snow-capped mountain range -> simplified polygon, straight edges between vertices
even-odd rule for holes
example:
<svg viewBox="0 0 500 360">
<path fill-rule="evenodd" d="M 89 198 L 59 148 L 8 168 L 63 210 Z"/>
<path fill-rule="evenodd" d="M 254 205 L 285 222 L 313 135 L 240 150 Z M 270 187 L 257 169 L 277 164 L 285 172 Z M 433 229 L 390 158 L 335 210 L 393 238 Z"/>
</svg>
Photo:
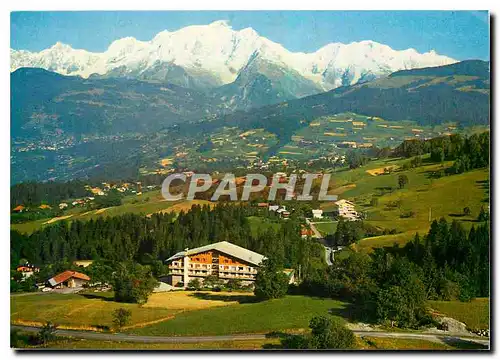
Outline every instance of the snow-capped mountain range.
<svg viewBox="0 0 500 360">
<path fill-rule="evenodd" d="M 104 75 L 118 71 L 122 75 L 139 76 L 163 63 L 183 68 L 190 77 L 203 76 L 209 78 L 215 86 L 234 82 L 241 71 L 256 57 L 290 70 L 313 82 L 323 90 L 329 90 L 348 83 L 355 83 L 367 76 L 380 76 L 399 70 L 443 65 L 457 62 L 450 57 L 439 55 L 433 51 L 421 54 L 413 49 L 397 51 L 385 45 L 371 41 L 354 42 L 349 44 L 331 43 L 312 53 L 290 52 L 282 46 L 260 35 L 250 27 L 236 32 L 226 21 L 217 21 L 207 25 L 188 26 L 174 32 L 164 31 L 159 33 L 150 41 L 145 42 L 128 37 L 114 41 L 104 53 L 96 53 L 73 48 L 59 42 L 50 48 L 39 52 L 32 52 L 21 50 L 11 50 L 11 71 L 24 67 L 38 67 L 65 75 L 78 75 L 86 78 L 93 74 Z"/>
</svg>

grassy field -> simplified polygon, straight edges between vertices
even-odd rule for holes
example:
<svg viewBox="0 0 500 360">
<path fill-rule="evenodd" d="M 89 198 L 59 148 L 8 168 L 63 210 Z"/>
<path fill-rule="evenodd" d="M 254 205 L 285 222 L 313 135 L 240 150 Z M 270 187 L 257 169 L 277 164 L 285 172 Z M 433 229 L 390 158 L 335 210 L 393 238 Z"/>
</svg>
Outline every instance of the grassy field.
<svg viewBox="0 0 500 360">
<path fill-rule="evenodd" d="M 341 314 L 346 310 L 347 304 L 337 300 L 313 298 L 302 296 L 286 296 L 285 298 L 253 303 L 247 303 L 243 301 L 239 304 L 202 310 L 192 311 L 177 314 L 174 319 L 164 322 L 141 328 L 130 329 L 129 332 L 142 335 L 174 336 L 203 335 L 218 335 L 244 333 L 265 333 L 273 331 L 281 331 L 290 329 L 307 328 L 311 318 L 316 315 L 326 315 L 330 312 Z M 210 297 L 216 300 L 227 299 L 227 296 L 220 296 L 215 293 Z M 338 320 L 342 318 L 337 315 Z"/>
<path fill-rule="evenodd" d="M 337 222 L 335 221 L 336 222 L 331 221 L 333 222 L 325 222 L 315 223 L 315 226 L 320 233 L 324 236 L 335 233 L 337 226 Z"/>
<path fill-rule="evenodd" d="M 412 184 L 410 176 L 410 184 L 407 188 L 379 197 L 378 205 L 374 208 L 369 209 L 367 219 L 374 224 L 390 228 L 389 222 L 400 231 L 415 230 L 427 230 L 430 225 L 429 220 L 429 211 L 432 220 L 444 217 L 449 220 L 456 219 L 469 228 L 478 215 L 481 207 L 486 204 L 482 201 L 486 196 L 482 182 L 488 180 L 488 170 L 475 170 L 463 174 L 448 176 L 422 184 L 417 182 Z M 413 211 L 416 216 L 406 219 L 400 218 L 400 213 Z M 462 216 L 463 207 L 469 207 L 471 211 L 471 216 Z M 410 171 L 404 173 L 408 175 L 412 174 L 416 181 L 420 175 L 425 176 L 422 171 L 414 174 Z M 400 207 L 389 208 L 390 204 L 398 201 L 402 202 Z"/>
<path fill-rule="evenodd" d="M 331 192 L 338 194 L 340 198 L 348 199 L 354 201 L 358 210 L 366 214 L 366 222 L 378 227 L 397 230 L 399 234 L 381 236 L 362 240 L 356 245 L 359 249 L 369 251 L 374 247 L 391 246 L 395 243 L 403 244 L 413 237 L 416 232 L 423 234 L 427 232 L 430 226 L 429 217 L 430 212 L 431 221 L 443 217 L 449 221 L 458 219 L 467 229 L 476 223 L 481 206 L 486 206 L 488 201 L 489 173 L 488 169 L 480 169 L 467 172 L 462 174 L 433 178 L 432 173 L 442 170 L 451 165 L 451 161 L 440 164 L 429 163 L 428 157 L 424 156 L 424 165 L 417 168 L 404 171 L 395 171 L 389 174 L 377 175 L 370 175 L 370 170 L 393 166 L 401 166 L 408 159 L 391 159 L 375 161 L 357 169 L 340 171 L 335 172 L 332 177 L 335 182 L 335 189 Z M 398 177 L 401 173 L 408 177 L 408 185 L 403 189 L 398 189 Z M 324 210 L 329 210 L 334 207 L 333 203 L 323 203 L 320 207 Z M 469 207 L 471 211 L 471 216 L 464 216 L 462 212 L 464 207 Z M 413 212 L 413 216 L 406 218 L 400 217 L 403 213 Z M 378 199 L 376 204 L 370 203 L 373 198 Z"/>
<path fill-rule="evenodd" d="M 11 322 L 21 324 L 42 324 L 48 321 L 70 328 L 80 328 L 107 329 L 112 327 L 112 312 L 116 309 L 122 307 L 132 310 L 131 327 L 141 326 L 169 319 L 176 314 L 182 312 L 224 306 L 230 306 L 253 301 L 254 297 L 253 293 L 241 292 L 200 292 L 181 291 L 175 292 L 153 293 L 145 305 L 119 303 L 112 301 L 113 292 L 101 293 L 77 294 L 45 294 L 41 293 L 16 295 L 11 295 Z"/>
<path fill-rule="evenodd" d="M 395 147 L 406 139 L 412 139 L 437 137 L 443 132 L 448 132 L 456 133 L 465 131 L 457 130 L 455 123 L 446 123 L 435 126 L 422 126 L 412 121 L 407 120 L 393 121 L 387 121 L 381 118 L 367 116 L 349 112 L 315 118 L 306 126 L 299 129 L 291 136 L 291 140 L 277 151 L 279 155 L 290 159 L 304 159 L 332 154 L 331 143 L 337 144 L 345 141 L 356 142 L 358 147 L 367 146 L 367 147 L 376 146 L 380 148 L 387 146 Z M 470 133 L 474 130 L 469 128 L 465 132 Z M 302 141 L 306 141 L 308 145 L 304 147 Z"/>
<path fill-rule="evenodd" d="M 280 227 L 280 223 L 276 221 L 262 217 L 256 216 L 251 216 L 246 219 L 248 219 L 251 230 L 253 236 L 257 236 L 260 233 L 264 233 L 270 228 L 274 230 L 276 230 Z"/>
<path fill-rule="evenodd" d="M 251 302 L 254 298 L 253 293 L 247 292 L 219 292 L 215 293 L 207 291 L 200 291 L 196 292 L 188 291 L 176 291 L 172 292 L 155 293 L 151 295 L 144 307 L 147 308 L 168 308 L 169 310 L 184 311 L 196 310 L 220 306 L 236 305 L 241 302 Z"/>
<path fill-rule="evenodd" d="M 409 231 L 393 235 L 385 235 L 367 238 L 360 240 L 358 243 L 351 245 L 353 249 L 360 251 L 367 252 L 371 252 L 375 248 L 386 247 L 390 247 L 396 244 L 403 246 L 410 240 L 415 236 L 415 231 L 411 230 Z"/>
<path fill-rule="evenodd" d="M 57 221 L 67 220 L 68 221 L 79 220 L 86 221 L 100 217 L 117 216 L 128 213 L 149 215 L 153 213 L 162 212 L 173 212 L 188 211 L 194 205 L 209 205 L 213 206 L 213 203 L 204 200 L 182 201 L 173 202 L 165 201 L 159 191 L 153 191 L 144 194 L 140 197 L 136 196 L 128 196 L 124 198 L 122 205 L 118 206 L 88 211 L 83 208 L 70 210 L 61 217 L 49 219 L 44 219 L 18 224 L 11 224 L 11 228 L 29 234 L 43 227 L 52 224 Z"/>
<path fill-rule="evenodd" d="M 177 311 L 165 308 L 154 308 L 142 307 L 136 304 L 119 303 L 112 301 L 111 293 L 90 294 L 86 295 L 72 294 L 42 294 L 38 293 L 26 295 L 11 295 L 11 323 L 39 325 L 49 321 L 67 328 L 77 328 L 97 330 L 107 329 L 113 326 L 112 312 L 121 307 L 128 309 L 132 312 L 130 325 L 135 326 L 171 317 Z"/>
<path fill-rule="evenodd" d="M 451 301 L 428 301 L 430 307 L 440 313 L 458 320 L 466 324 L 471 329 L 489 329 L 489 298 L 478 298 L 469 302 Z"/>
<path fill-rule="evenodd" d="M 133 312 L 128 331 L 133 333 L 155 335 L 208 335 L 261 332 L 299 328 L 307 328 L 310 318 L 317 314 L 328 314 L 332 309 L 341 315 L 347 304 L 339 301 L 319 299 L 301 296 L 288 296 L 282 299 L 260 302 L 256 302 L 253 293 L 197 292 L 174 292 L 153 294 L 145 305 L 119 303 L 112 301 L 112 293 L 73 294 L 41 294 L 11 295 L 11 323 L 28 325 L 43 325 L 47 320 L 66 328 L 101 330 L 111 329 L 113 325 L 112 311 L 123 306 Z M 265 317 L 260 315 L 269 314 Z"/>
</svg>

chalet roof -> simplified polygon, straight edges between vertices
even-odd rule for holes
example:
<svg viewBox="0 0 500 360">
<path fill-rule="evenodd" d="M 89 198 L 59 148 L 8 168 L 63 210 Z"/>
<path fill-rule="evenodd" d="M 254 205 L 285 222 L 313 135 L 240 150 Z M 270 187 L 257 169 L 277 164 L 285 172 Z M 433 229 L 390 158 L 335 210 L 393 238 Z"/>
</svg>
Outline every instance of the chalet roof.
<svg viewBox="0 0 500 360">
<path fill-rule="evenodd" d="M 75 271 L 67 270 L 55 276 L 48 280 L 48 281 L 51 286 L 55 286 L 66 281 L 71 278 L 76 278 L 78 279 L 90 281 L 90 277 L 84 274 Z"/>
<path fill-rule="evenodd" d="M 19 272 L 29 272 L 33 271 L 37 272 L 40 270 L 39 268 L 35 266 L 30 264 L 25 264 L 27 265 L 21 265 L 17 266 L 16 270 Z"/>
<path fill-rule="evenodd" d="M 222 241 L 204 246 L 179 252 L 174 255 L 165 261 L 168 262 L 178 259 L 182 258 L 187 255 L 192 255 L 212 250 L 218 251 L 234 257 L 254 265 L 259 265 L 266 258 L 262 255 L 226 241 Z"/>
<path fill-rule="evenodd" d="M 22 205 L 19 205 L 12 210 L 14 211 L 20 211 L 26 208 Z"/>
</svg>

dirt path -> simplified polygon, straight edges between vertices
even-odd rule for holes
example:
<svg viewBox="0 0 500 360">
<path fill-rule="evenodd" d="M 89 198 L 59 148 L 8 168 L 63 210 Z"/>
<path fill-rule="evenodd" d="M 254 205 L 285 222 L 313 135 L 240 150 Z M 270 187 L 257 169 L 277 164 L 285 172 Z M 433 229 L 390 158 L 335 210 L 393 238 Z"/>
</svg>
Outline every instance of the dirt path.
<svg viewBox="0 0 500 360">
<path fill-rule="evenodd" d="M 44 225 L 53 223 L 58 221 L 67 219 L 73 216 L 74 215 L 67 215 L 65 216 L 55 217 L 43 223 Z"/>
</svg>

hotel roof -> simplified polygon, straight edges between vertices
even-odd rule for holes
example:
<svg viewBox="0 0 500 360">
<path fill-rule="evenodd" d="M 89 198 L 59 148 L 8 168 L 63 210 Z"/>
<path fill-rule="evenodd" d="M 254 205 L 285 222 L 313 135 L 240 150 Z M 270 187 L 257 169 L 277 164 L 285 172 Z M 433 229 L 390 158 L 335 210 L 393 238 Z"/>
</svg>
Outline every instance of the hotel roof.
<svg viewBox="0 0 500 360">
<path fill-rule="evenodd" d="M 222 241 L 204 246 L 179 252 L 174 255 L 166 260 L 166 262 L 182 258 L 186 256 L 202 253 L 208 251 L 215 250 L 226 254 L 247 262 L 254 265 L 259 265 L 266 258 L 262 255 L 257 253 L 236 245 L 226 241 Z"/>
</svg>

